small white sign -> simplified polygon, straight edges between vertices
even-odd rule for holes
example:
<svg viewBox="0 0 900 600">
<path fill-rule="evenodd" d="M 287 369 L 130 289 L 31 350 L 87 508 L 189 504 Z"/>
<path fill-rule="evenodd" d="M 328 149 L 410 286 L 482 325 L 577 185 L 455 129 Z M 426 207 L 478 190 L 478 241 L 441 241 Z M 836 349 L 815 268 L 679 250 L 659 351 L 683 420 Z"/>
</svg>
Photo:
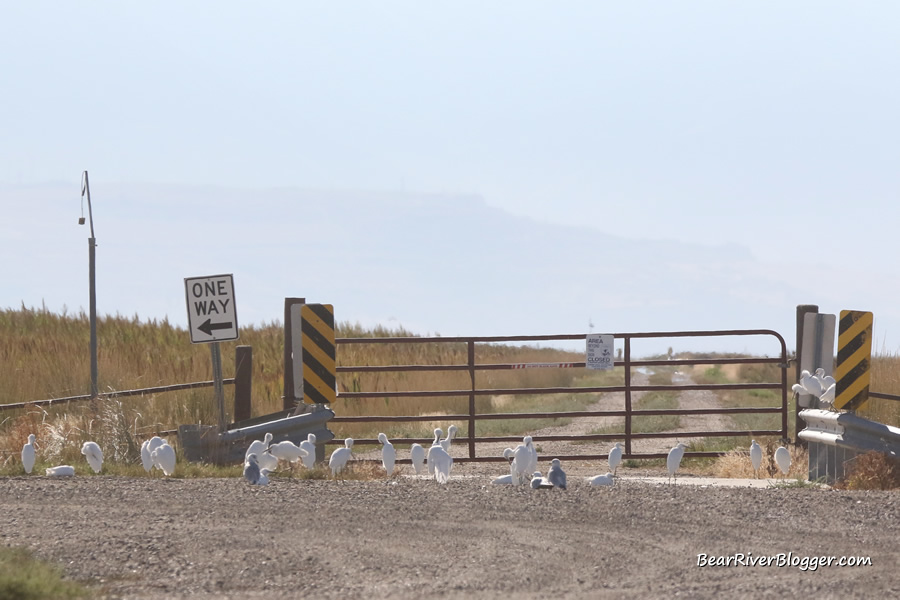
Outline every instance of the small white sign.
<svg viewBox="0 0 900 600">
<path fill-rule="evenodd" d="M 614 334 L 587 334 L 586 341 L 586 367 L 590 369 L 605 370 L 610 370 L 614 368 Z"/>
<path fill-rule="evenodd" d="M 239 337 L 234 293 L 233 278 L 231 274 L 185 278 L 185 286 L 191 343 L 206 343 L 235 340 Z"/>
</svg>

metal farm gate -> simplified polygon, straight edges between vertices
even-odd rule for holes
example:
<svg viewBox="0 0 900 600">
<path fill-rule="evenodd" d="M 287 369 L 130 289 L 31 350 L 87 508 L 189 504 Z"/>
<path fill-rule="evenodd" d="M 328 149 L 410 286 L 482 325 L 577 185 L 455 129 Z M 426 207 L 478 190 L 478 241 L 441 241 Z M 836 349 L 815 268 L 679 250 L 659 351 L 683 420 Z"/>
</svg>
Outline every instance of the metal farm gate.
<svg viewBox="0 0 900 600">
<path fill-rule="evenodd" d="M 625 458 L 665 458 L 666 453 L 639 453 L 634 450 L 634 441 L 639 439 L 670 438 L 774 436 L 788 439 L 788 360 L 785 342 L 781 335 L 771 330 L 752 330 L 692 331 L 636 333 L 615 333 L 614 338 L 624 342 L 624 349 L 613 365 L 624 369 L 624 385 L 600 387 L 559 387 L 491 389 L 477 386 L 477 374 L 481 372 L 534 367 L 578 368 L 586 366 L 585 362 L 517 364 L 494 364 L 478 362 L 476 355 L 479 344 L 495 344 L 515 342 L 543 342 L 585 340 L 586 334 L 525 336 L 337 338 L 338 373 L 378 373 L 459 371 L 467 373 L 470 384 L 466 389 L 381 391 L 350 390 L 339 393 L 339 400 L 359 398 L 428 398 L 454 396 L 468 398 L 468 411 L 460 414 L 427 414 L 411 416 L 336 416 L 331 423 L 378 423 L 428 421 L 467 422 L 467 436 L 456 438 L 457 443 L 468 444 L 468 455 L 455 460 L 480 462 L 505 461 L 500 455 L 480 456 L 475 452 L 478 444 L 497 442 L 520 443 L 521 437 L 478 437 L 478 422 L 494 419 L 540 419 L 598 417 L 624 417 L 624 432 L 581 435 L 565 435 L 533 436 L 533 441 L 597 441 L 624 440 Z M 710 358 L 634 360 L 631 353 L 632 340 L 643 338 L 699 338 L 725 336 L 772 336 L 780 346 L 779 356 L 759 358 Z M 636 369 L 665 365 L 670 367 L 699 365 L 728 365 L 769 364 L 780 368 L 780 381 L 757 383 L 738 383 L 663 385 L 638 385 L 634 382 Z M 555 394 L 591 394 L 623 391 L 625 400 L 623 410 L 588 410 L 561 412 L 497 413 L 476 412 L 476 396 Z M 466 345 L 468 358 L 465 364 L 409 365 L 341 365 L 341 349 L 356 344 L 445 344 Z M 773 390 L 781 393 L 779 406 L 757 407 L 652 409 L 635 409 L 632 402 L 635 392 L 681 391 L 708 390 L 715 392 L 738 390 Z M 743 414 L 780 414 L 781 429 L 768 429 L 637 433 L 631 423 L 635 417 L 659 415 L 738 415 Z M 593 453 L 553 456 L 562 460 L 587 459 L 593 460 L 606 459 L 607 453 Z M 722 453 L 701 451 L 686 454 L 695 457 L 712 457 Z M 395 441 L 429 444 L 433 439 L 409 438 Z M 378 439 L 355 439 L 356 444 L 378 444 Z"/>
</svg>

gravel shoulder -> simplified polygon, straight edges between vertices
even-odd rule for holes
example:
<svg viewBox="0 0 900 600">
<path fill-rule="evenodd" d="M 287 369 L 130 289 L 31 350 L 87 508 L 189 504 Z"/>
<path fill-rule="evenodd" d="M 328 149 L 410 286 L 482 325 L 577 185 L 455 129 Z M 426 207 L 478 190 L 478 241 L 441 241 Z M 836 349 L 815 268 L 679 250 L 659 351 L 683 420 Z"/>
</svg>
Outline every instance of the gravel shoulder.
<svg viewBox="0 0 900 600">
<path fill-rule="evenodd" d="M 285 597 L 450 598 L 543 597 L 592 598 L 749 597 L 886 598 L 900 595 L 896 565 L 900 563 L 900 495 L 895 492 L 847 492 L 801 488 L 713 488 L 655 485 L 629 480 L 610 488 L 592 488 L 571 472 L 569 491 L 490 485 L 490 475 L 460 464 L 447 486 L 409 477 L 369 482 L 276 479 L 268 487 L 253 487 L 238 479 L 160 479 L 95 476 L 58 480 L 35 476 L 0 478 L 0 537 L 5 546 L 25 546 L 62 565 L 68 576 L 91 583 L 100 598 L 240 598 Z M 698 554 L 721 555 L 870 556 L 872 566 L 802 570 L 797 567 L 697 567 Z"/>
</svg>

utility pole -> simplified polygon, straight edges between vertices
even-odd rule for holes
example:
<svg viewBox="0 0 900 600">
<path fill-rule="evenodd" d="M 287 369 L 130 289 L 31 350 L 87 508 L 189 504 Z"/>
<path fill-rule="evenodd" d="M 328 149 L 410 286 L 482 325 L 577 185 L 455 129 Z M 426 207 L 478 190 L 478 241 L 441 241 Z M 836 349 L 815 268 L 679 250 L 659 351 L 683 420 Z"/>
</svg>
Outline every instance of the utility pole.
<svg viewBox="0 0 900 600">
<path fill-rule="evenodd" d="M 96 317 L 95 252 L 96 244 L 92 214 L 91 200 L 89 186 L 88 172 L 84 170 L 82 181 L 82 215 L 79 219 L 79 224 L 85 224 L 85 219 L 83 215 L 83 207 L 85 196 L 87 197 L 89 223 L 90 221 L 90 235 L 88 239 L 89 251 L 89 307 L 90 329 L 91 375 L 91 397 L 95 399 L 98 395 L 98 367 Z"/>
</svg>

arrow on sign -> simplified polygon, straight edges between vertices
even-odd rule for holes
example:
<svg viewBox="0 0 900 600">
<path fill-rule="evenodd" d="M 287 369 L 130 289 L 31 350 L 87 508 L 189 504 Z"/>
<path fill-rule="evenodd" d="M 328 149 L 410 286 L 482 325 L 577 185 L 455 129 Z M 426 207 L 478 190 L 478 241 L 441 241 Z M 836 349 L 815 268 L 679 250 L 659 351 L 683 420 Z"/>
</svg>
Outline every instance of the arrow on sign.
<svg viewBox="0 0 900 600">
<path fill-rule="evenodd" d="M 196 328 L 208 335 L 212 335 L 212 330 L 229 329 L 233 327 L 233 322 L 226 322 L 212 323 L 210 318 Z"/>
</svg>

